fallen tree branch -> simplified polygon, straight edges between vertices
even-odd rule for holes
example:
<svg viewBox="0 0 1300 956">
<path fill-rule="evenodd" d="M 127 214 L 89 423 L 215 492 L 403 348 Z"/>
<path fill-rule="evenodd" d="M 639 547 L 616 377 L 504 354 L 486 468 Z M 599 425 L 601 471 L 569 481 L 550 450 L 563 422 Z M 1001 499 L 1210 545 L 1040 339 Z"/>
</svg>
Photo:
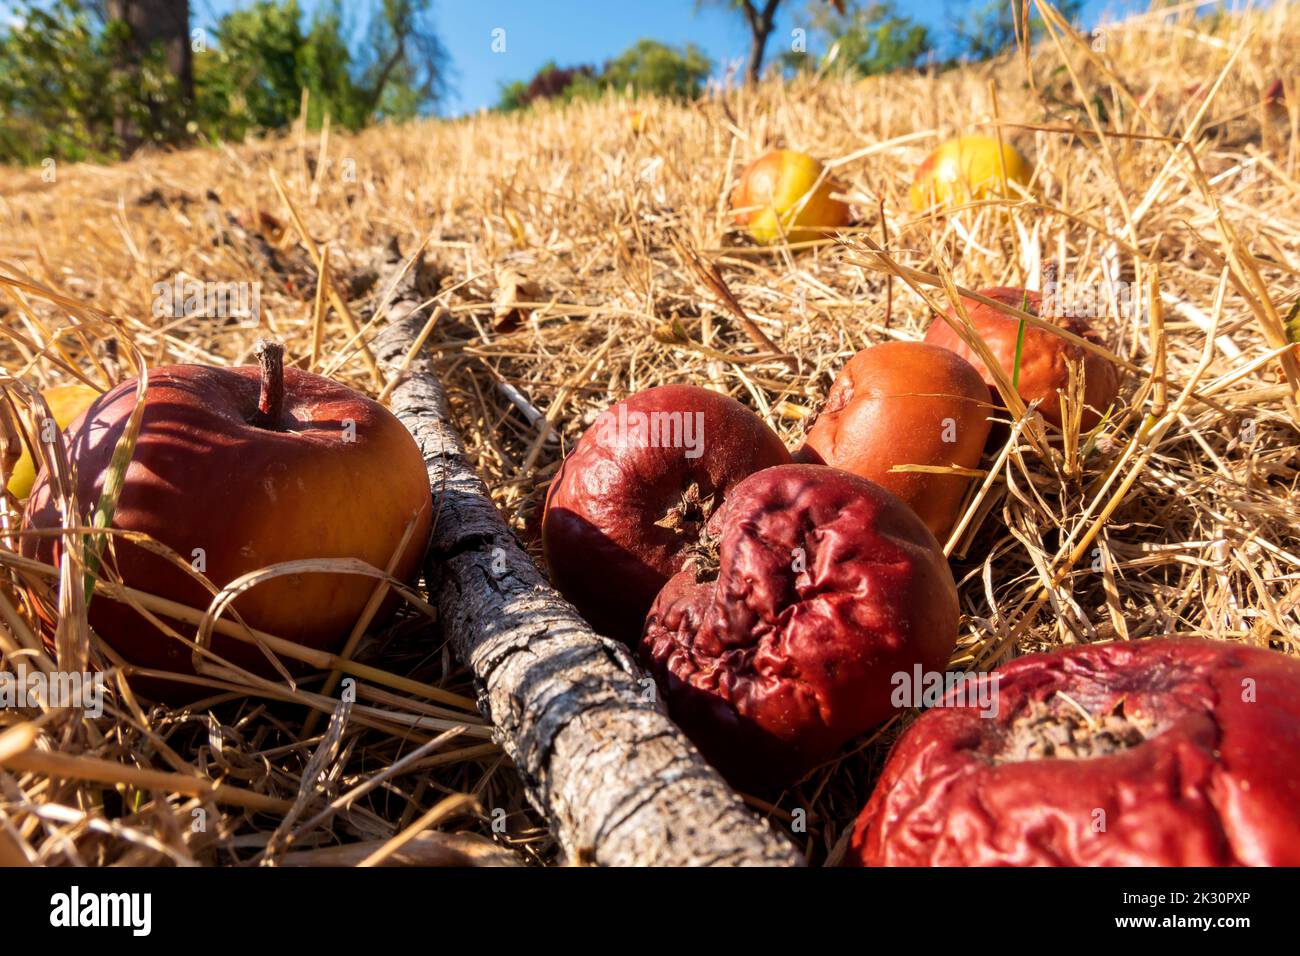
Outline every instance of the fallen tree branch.
<svg viewBox="0 0 1300 956">
<path fill-rule="evenodd" d="M 648 681 L 625 646 L 597 635 L 549 585 L 509 531 L 467 458 L 427 350 L 415 347 L 439 318 L 417 295 L 417 267 L 405 268 L 395 246 L 386 251 L 380 286 L 388 325 L 375 340 L 375 355 L 390 381 L 392 410 L 414 436 L 424 456 L 435 501 L 435 523 L 425 571 L 441 629 L 477 681 L 480 706 L 522 778 L 530 801 L 543 813 L 569 862 L 611 865 L 794 865 L 802 862 L 794 846 L 751 813 L 662 711 Z"/>
</svg>

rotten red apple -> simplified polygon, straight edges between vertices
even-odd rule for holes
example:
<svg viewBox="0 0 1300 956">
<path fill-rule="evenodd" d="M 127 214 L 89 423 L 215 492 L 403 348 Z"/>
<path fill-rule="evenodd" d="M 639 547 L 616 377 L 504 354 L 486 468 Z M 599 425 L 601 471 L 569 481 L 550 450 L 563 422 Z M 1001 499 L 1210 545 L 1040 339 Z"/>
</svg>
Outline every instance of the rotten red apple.
<svg viewBox="0 0 1300 956">
<path fill-rule="evenodd" d="M 1081 429 L 1092 430 L 1115 401 L 1119 390 L 1119 371 L 1112 361 L 1046 330 L 1026 324 L 1020 354 L 1017 391 L 1027 404 L 1039 399 L 1038 410 L 1045 420 L 1059 428 L 1062 423 L 1060 397 L 1069 387 L 1069 363 L 1076 364 L 1084 383 Z M 967 297 L 962 302 L 974 329 L 982 338 L 1010 381 L 1015 380 L 1020 322 L 1015 318 Z M 1042 296 L 1036 291 L 1005 287 L 978 290 L 985 297 L 1045 319 L 1082 339 L 1101 345 L 1100 337 L 1083 318 L 1073 315 L 1042 314 Z M 981 373 L 993 396 L 1001 400 L 994 378 L 983 361 L 943 318 L 936 318 L 927 330 L 925 342 L 951 350 L 972 364 Z M 1047 312 L 1067 311 L 1054 306 Z"/>
<path fill-rule="evenodd" d="M 709 524 L 712 548 L 695 554 L 690 566 L 673 577 L 658 596 L 646 622 L 640 653 L 658 684 L 671 715 L 711 763 L 739 787 L 765 788 L 790 784 L 850 740 L 896 712 L 890 696 L 894 675 L 920 666 L 929 672 L 945 668 L 957 638 L 958 606 L 955 583 L 936 539 L 913 511 L 880 486 L 847 472 L 819 465 L 790 464 L 760 471 L 736 485 Z"/>
<path fill-rule="evenodd" d="M 1266 649 L 1207 640 L 1159 639 L 1077 647 L 1020 658 L 998 670 L 994 714 L 968 702 L 929 709 L 906 731 L 893 750 L 873 794 L 857 822 L 849 856 L 854 863 L 875 866 L 966 865 L 1116 865 L 1149 866 L 1300 865 L 1300 661 Z"/>
<path fill-rule="evenodd" d="M 265 566 L 298 559 L 357 558 L 383 570 L 397 552 L 408 523 L 414 528 L 395 565 L 395 577 L 411 580 L 427 545 L 431 519 L 431 497 L 421 453 L 411 436 L 388 410 L 340 383 L 282 365 L 282 347 L 263 342 L 259 367 L 163 366 L 149 372 L 138 439 L 113 516 L 113 528 L 143 533 L 166 545 L 219 586 Z M 339 573 L 297 573 L 269 579 L 236 598 L 232 606 L 250 626 L 313 648 L 339 651 L 377 584 L 375 578 Z M 88 513 L 99 499 L 112 454 L 137 403 L 137 382 L 131 379 L 101 396 L 68 428 L 68 450 L 75 469 L 77 506 Z M 190 647 L 161 633 L 127 606 L 96 594 L 90 608 L 90 625 L 128 662 L 145 667 L 192 674 Z M 202 610 L 210 604 L 211 592 L 173 563 L 118 535 L 104 563 L 116 569 L 125 585 Z M 45 472 L 40 473 L 29 501 L 23 524 L 28 531 L 57 529 L 65 524 Z M 212 650 L 234 663 L 269 677 L 275 673 L 259 648 L 216 634 Z M 24 552 L 57 564 L 61 536 L 27 534 Z M 390 597 L 384 614 L 396 606 Z"/>
<path fill-rule="evenodd" d="M 779 437 L 747 407 L 727 396 L 695 386 L 665 385 L 639 392 L 602 413 L 563 463 L 548 491 L 542 526 L 543 547 L 554 585 L 598 631 L 630 642 L 639 637 L 647 609 L 670 576 L 680 570 L 689 550 L 697 546 L 706 523 L 733 487 L 752 472 L 791 460 Z"/>
</svg>

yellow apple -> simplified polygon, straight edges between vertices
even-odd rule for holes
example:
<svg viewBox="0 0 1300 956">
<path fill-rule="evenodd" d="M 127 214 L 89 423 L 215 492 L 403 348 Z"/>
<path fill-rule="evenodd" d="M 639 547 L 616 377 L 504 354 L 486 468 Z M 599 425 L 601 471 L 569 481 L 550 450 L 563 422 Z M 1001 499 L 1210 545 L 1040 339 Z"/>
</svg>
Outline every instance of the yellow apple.
<svg viewBox="0 0 1300 956">
<path fill-rule="evenodd" d="M 58 429 L 63 430 L 98 397 L 99 392 L 87 386 L 75 384 L 50 387 L 41 393 L 49 408 Z M 29 450 L 25 447 L 10 476 L 7 489 L 17 500 L 25 499 L 29 494 L 36 476 L 36 470 Z"/>
<path fill-rule="evenodd" d="M 730 203 L 738 221 L 758 243 L 767 244 L 779 242 L 783 235 L 791 242 L 807 241 L 828 234 L 850 222 L 850 210 L 847 204 L 831 197 L 838 187 L 829 177 L 822 178 L 823 164 L 813 157 L 793 150 L 772 150 L 744 169 L 732 195 Z"/>
<path fill-rule="evenodd" d="M 1031 167 L 1022 154 L 1005 141 L 1000 144 L 997 138 L 983 135 L 970 135 L 945 141 L 919 165 L 910 193 L 912 209 L 922 211 L 936 205 L 951 205 L 996 196 L 1014 197 L 1020 195 L 1011 183 L 1027 187 L 1031 178 Z M 1007 186 L 1003 187 L 1004 175 Z"/>
</svg>

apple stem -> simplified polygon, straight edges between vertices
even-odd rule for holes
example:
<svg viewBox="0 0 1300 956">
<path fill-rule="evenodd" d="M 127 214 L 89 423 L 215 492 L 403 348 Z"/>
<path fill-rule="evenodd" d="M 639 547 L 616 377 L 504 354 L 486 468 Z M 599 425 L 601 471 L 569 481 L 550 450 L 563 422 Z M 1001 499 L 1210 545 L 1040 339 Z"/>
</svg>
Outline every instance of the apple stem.
<svg viewBox="0 0 1300 956">
<path fill-rule="evenodd" d="M 252 425 L 266 429 L 279 430 L 284 400 L 284 373 L 283 366 L 284 348 L 283 344 L 268 338 L 262 338 L 257 341 L 254 348 L 254 354 L 257 358 L 261 369 L 260 392 L 257 410 L 252 419 Z"/>
</svg>

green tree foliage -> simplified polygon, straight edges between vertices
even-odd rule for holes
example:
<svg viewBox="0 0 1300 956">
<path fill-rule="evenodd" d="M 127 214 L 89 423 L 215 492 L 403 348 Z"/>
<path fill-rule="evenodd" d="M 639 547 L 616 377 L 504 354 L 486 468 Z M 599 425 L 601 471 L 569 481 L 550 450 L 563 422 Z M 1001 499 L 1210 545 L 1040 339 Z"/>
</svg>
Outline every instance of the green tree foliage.
<svg viewBox="0 0 1300 956">
<path fill-rule="evenodd" d="M 865 76 L 883 74 L 897 69 L 914 68 L 933 48 L 930 33 L 925 26 L 900 13 L 892 0 L 871 0 L 865 3 L 849 3 L 837 7 L 822 0 L 809 0 L 806 13 L 807 28 L 823 52 L 819 61 L 810 53 L 789 52 L 784 57 L 785 65 L 804 70 L 816 63 L 823 67 Z"/>
<path fill-rule="evenodd" d="M 501 85 L 498 101 L 495 109 L 501 112 L 513 112 L 524 108 L 530 104 L 527 93 L 529 84 L 521 79 Z"/>
<path fill-rule="evenodd" d="M 530 81 L 514 81 L 502 87 L 497 109 L 506 112 L 525 107 L 539 100 L 558 99 L 595 98 L 610 90 L 691 100 L 699 96 L 712 68 L 711 60 L 693 43 L 680 48 L 643 38 L 598 70 L 590 66 L 582 65 L 562 68 L 553 62 L 546 63 Z"/>
<path fill-rule="evenodd" d="M 298 0 L 261 0 L 227 15 L 217 24 L 214 49 L 195 58 L 195 83 L 200 125 L 212 138 L 241 138 L 248 130 L 282 128 L 299 114 L 301 90 L 308 90 L 308 125 L 318 126 L 327 112 L 333 121 L 353 130 L 380 119 L 407 119 L 433 107 L 445 89 L 440 65 L 447 58 L 425 18 L 429 10 L 428 0 L 384 0 L 369 23 L 362 48 L 353 52 L 342 38 L 354 28 L 345 22 L 341 0 L 320 5 L 305 31 Z"/>
<path fill-rule="evenodd" d="M 298 52 L 303 43 L 297 0 L 280 3 L 273 0 L 261 0 L 244 9 L 238 9 L 222 18 L 215 29 L 214 47 L 194 57 L 197 121 L 204 133 L 213 138 L 241 138 L 246 131 L 259 128 L 272 129 L 287 125 L 298 113 L 300 94 Z"/>
<path fill-rule="evenodd" d="M 695 44 L 688 44 L 683 48 L 675 48 L 653 40 L 643 39 L 606 64 L 600 78 L 603 88 L 629 89 L 639 94 L 654 95 L 683 99 L 693 99 L 699 96 L 712 67 L 710 59 Z"/>
<path fill-rule="evenodd" d="M 137 69 L 119 70 L 126 47 L 126 24 L 105 18 L 103 4 L 88 0 L 18 0 L 8 30 L 0 34 L 0 162 L 36 163 L 48 158 L 110 160 L 125 151 L 116 129 L 130 126 L 147 142 L 173 142 L 195 133 L 212 140 L 239 140 L 250 132 L 284 128 L 299 116 L 302 90 L 308 90 L 308 124 L 318 126 L 327 112 L 333 122 L 354 129 L 379 120 L 407 118 L 430 111 L 444 92 L 446 55 L 431 25 L 431 0 L 375 0 L 365 24 L 346 23 L 342 0 L 321 2 L 308 22 L 297 0 L 256 0 L 221 17 L 207 43 L 193 53 L 194 99 L 183 98 L 158 49 L 151 51 Z M 349 46 L 349 35 L 363 38 Z"/>
<path fill-rule="evenodd" d="M 438 103 L 446 92 L 447 80 L 444 67 L 450 57 L 439 39 L 434 25 L 432 0 L 381 0 L 378 14 L 371 18 L 366 32 L 367 43 L 360 53 L 362 105 L 376 119 L 408 119 L 429 111 Z"/>
<path fill-rule="evenodd" d="M 560 68 L 554 61 L 548 61 L 537 72 L 529 82 L 515 81 L 503 86 L 498 108 L 504 112 L 521 109 L 536 101 L 559 98 L 570 99 L 579 93 L 578 84 L 583 84 L 582 90 L 588 89 L 587 82 L 595 80 L 595 68 L 587 65 Z"/>
<path fill-rule="evenodd" d="M 172 106 L 179 104 L 178 91 L 157 50 L 145 57 L 136 70 L 128 72 L 115 69 L 123 54 L 124 42 L 121 24 L 103 22 L 91 5 L 65 0 L 43 3 L 31 0 L 13 5 L 9 29 L 0 36 L 0 162 L 38 163 L 51 156 L 79 160 L 112 159 L 121 147 L 113 128 L 116 118 L 129 118 L 153 140 L 166 139 L 183 128 L 184 120 Z"/>
<path fill-rule="evenodd" d="M 295 55 L 296 82 L 309 91 L 307 122 L 312 128 L 318 127 L 327 113 L 333 121 L 351 129 L 358 129 L 367 122 L 366 105 L 359 97 L 351 74 L 352 56 L 342 38 L 344 27 L 340 10 L 336 4 L 318 11 Z"/>
</svg>

